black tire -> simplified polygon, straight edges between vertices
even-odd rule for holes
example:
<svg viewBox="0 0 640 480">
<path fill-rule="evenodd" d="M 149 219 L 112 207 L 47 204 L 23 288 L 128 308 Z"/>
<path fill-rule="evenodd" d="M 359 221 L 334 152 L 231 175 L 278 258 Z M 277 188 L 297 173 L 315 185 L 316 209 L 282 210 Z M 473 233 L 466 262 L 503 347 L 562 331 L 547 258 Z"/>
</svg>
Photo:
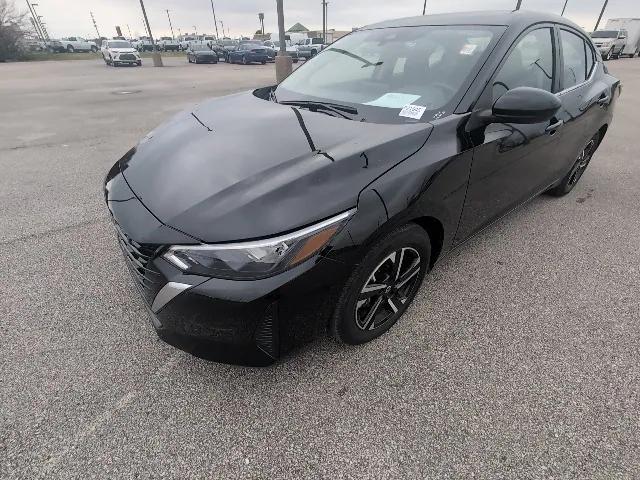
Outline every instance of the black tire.
<svg viewBox="0 0 640 480">
<path fill-rule="evenodd" d="M 299 61 L 299 59 L 295 58 L 297 59 L 293 59 L 293 63 L 298 63 Z"/>
<path fill-rule="evenodd" d="M 546 193 L 552 196 L 561 197 L 567 195 L 577 184 L 588 166 L 599 145 L 600 139 L 600 134 L 598 131 L 587 143 L 578 156 L 571 169 L 558 185 L 547 191 Z"/>
<path fill-rule="evenodd" d="M 248 61 L 247 60 L 246 55 L 243 55 L 242 60 L 242 64 L 244 65 L 248 65 Z"/>
<path fill-rule="evenodd" d="M 93 53 L 97 53 L 98 50 L 96 46 L 91 46 L 91 52 Z"/>
<path fill-rule="evenodd" d="M 113 67 L 119 67 L 120 65 L 120 63 L 115 61 L 112 62 Z"/>
<path fill-rule="evenodd" d="M 68 45 L 66 49 L 68 53 L 74 53 L 75 51 L 74 47 L 72 45 Z"/>
<path fill-rule="evenodd" d="M 136 62 L 137 66 L 141 67 L 142 65 L 142 60 L 139 60 Z"/>
<path fill-rule="evenodd" d="M 261 63 L 263 65 L 265 65 L 267 62 L 263 60 Z"/>
<path fill-rule="evenodd" d="M 391 328 L 404 313 L 414 298 L 428 270 L 431 253 L 431 245 L 427 233 L 418 225 L 410 223 L 399 228 L 384 236 L 375 243 L 360 264 L 354 271 L 342 290 L 333 316 L 330 322 L 330 332 L 337 341 L 354 345 L 368 342 L 378 337 Z M 400 274 L 404 265 L 407 270 L 397 279 L 391 279 L 396 264 L 391 259 L 392 255 L 394 259 L 400 259 Z M 389 278 L 376 280 L 375 276 L 388 274 Z M 371 282 L 376 282 L 373 290 Z M 397 288 L 401 281 L 405 283 Z M 409 277 L 403 280 L 402 275 Z M 364 318 L 360 318 L 360 311 Z"/>
</svg>

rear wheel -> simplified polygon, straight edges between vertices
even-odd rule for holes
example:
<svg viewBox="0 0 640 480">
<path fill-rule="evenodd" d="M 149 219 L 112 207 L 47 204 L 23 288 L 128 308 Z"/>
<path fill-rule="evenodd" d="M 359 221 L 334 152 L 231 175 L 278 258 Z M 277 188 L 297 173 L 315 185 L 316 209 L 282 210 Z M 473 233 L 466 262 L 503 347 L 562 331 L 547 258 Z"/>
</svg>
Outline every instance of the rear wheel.
<svg viewBox="0 0 640 480">
<path fill-rule="evenodd" d="M 72 45 L 68 45 L 67 48 L 67 52 L 70 53 L 74 53 L 75 51 L 74 47 Z"/>
<path fill-rule="evenodd" d="M 557 186 L 549 190 L 547 193 L 553 196 L 563 196 L 569 193 L 576 185 L 589 165 L 591 159 L 598 147 L 600 138 L 600 133 L 598 132 L 590 139 L 581 151 L 569 173 L 565 176 Z"/>
<path fill-rule="evenodd" d="M 98 50 L 96 46 L 91 46 L 91 52 L 93 53 L 97 53 Z"/>
<path fill-rule="evenodd" d="M 431 250 L 429 238 L 425 231 L 416 224 L 408 224 L 393 231 L 378 241 L 370 250 L 348 280 L 341 294 L 330 325 L 331 332 L 337 340 L 349 344 L 361 344 L 373 340 L 391 328 L 404 313 L 415 296 L 427 272 L 430 260 Z"/>
<path fill-rule="evenodd" d="M 244 65 L 248 65 L 248 61 L 246 55 L 243 55 L 242 60 L 242 64 Z"/>
</svg>

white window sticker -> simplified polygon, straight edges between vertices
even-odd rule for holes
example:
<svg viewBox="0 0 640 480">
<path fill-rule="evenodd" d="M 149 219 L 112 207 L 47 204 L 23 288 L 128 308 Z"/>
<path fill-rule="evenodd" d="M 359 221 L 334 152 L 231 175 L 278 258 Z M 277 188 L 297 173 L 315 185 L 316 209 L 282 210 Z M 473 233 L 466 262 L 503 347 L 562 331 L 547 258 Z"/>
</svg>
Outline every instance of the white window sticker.
<svg viewBox="0 0 640 480">
<path fill-rule="evenodd" d="M 365 105 L 375 106 L 389 108 L 401 108 L 420 98 L 420 95 L 408 94 L 391 92 L 393 93 L 387 93 L 376 99 L 369 102 L 365 103 Z"/>
<path fill-rule="evenodd" d="M 460 51 L 461 56 L 462 55 L 472 55 L 475 51 L 477 47 L 477 45 L 473 44 L 465 44 Z"/>
<path fill-rule="evenodd" d="M 416 119 L 420 119 L 424 113 L 427 107 L 416 105 L 405 105 L 398 116 L 411 118 Z"/>
</svg>

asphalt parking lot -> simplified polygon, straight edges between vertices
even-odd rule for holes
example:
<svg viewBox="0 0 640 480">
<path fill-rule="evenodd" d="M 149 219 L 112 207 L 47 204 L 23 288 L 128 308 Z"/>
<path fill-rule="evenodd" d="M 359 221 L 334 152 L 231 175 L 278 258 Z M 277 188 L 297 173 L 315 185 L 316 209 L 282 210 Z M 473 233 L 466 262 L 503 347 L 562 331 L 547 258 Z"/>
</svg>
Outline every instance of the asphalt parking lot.
<svg viewBox="0 0 640 480">
<path fill-rule="evenodd" d="M 0 349 L 0 478 L 576 478 L 615 479 L 640 478 L 640 159 L 638 155 L 640 58 L 611 61 L 608 68 L 623 80 L 624 88 L 614 124 L 577 188 L 566 198 L 541 197 L 496 224 L 443 260 L 431 273 L 405 318 L 382 338 L 362 347 L 344 347 L 322 338 L 262 370 L 206 362 L 176 350 L 157 339 L 120 256 L 102 197 L 101 183 L 109 167 L 141 137 L 171 115 L 204 99 L 273 83 L 274 65 L 187 65 L 186 59 L 170 58 L 166 68 L 108 68 L 97 60 L 0 65 Z"/>
</svg>

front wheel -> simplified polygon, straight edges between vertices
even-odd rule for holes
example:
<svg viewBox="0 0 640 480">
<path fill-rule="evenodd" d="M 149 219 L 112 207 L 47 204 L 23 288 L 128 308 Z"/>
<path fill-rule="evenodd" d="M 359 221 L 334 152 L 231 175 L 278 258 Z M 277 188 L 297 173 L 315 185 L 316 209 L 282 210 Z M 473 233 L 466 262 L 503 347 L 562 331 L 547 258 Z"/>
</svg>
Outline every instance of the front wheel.
<svg viewBox="0 0 640 480">
<path fill-rule="evenodd" d="M 576 185 L 586 170 L 599 144 L 600 137 L 600 133 L 598 132 L 589 140 L 578 156 L 573 166 L 567 175 L 562 179 L 558 185 L 547 192 L 550 195 L 560 197 L 568 194 Z"/>
<path fill-rule="evenodd" d="M 67 52 L 70 53 L 74 53 L 75 51 L 74 47 L 72 45 L 68 45 L 67 48 Z"/>
<path fill-rule="evenodd" d="M 248 61 L 246 56 L 243 56 L 242 59 L 242 64 L 244 65 L 248 65 Z"/>
<path fill-rule="evenodd" d="M 330 326 L 330 331 L 338 341 L 349 344 L 362 344 L 377 338 L 391 328 L 405 312 L 414 298 L 428 270 L 431 252 L 430 240 L 426 232 L 416 224 L 407 224 L 386 235 L 374 244 L 348 280 L 339 298 Z"/>
<path fill-rule="evenodd" d="M 96 46 L 92 46 L 91 48 L 91 52 L 93 53 L 97 53 L 98 50 Z"/>
</svg>

